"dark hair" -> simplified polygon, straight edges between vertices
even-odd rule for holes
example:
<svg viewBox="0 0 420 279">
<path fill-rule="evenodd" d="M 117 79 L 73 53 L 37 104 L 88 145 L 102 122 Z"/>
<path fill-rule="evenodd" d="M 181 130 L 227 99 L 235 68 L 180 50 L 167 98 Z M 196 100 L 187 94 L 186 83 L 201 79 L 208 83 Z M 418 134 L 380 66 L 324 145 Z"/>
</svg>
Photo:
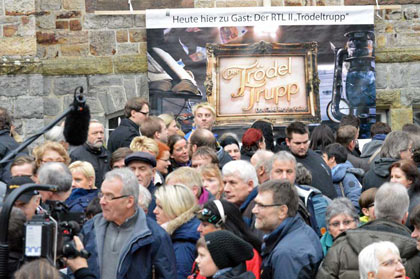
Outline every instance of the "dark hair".
<svg viewBox="0 0 420 279">
<path fill-rule="evenodd" d="M 121 160 L 125 159 L 125 157 L 133 153 L 133 152 L 130 148 L 126 147 L 121 147 L 117 149 L 112 153 L 110 163 L 111 168 L 112 168 L 114 163 Z"/>
<path fill-rule="evenodd" d="M 304 123 L 296 121 L 297 122 L 293 122 L 287 126 L 286 131 L 286 137 L 290 140 L 292 139 L 292 135 L 293 133 L 300 134 L 300 135 L 309 134 L 309 131 L 307 127 Z"/>
<path fill-rule="evenodd" d="M 10 167 L 10 171 L 13 167 L 17 166 L 21 166 L 25 164 L 30 164 L 32 167 L 32 174 L 35 174 L 36 166 L 35 159 L 33 156 L 27 155 L 21 155 L 23 156 L 19 156 L 14 159 Z"/>
<path fill-rule="evenodd" d="M 198 148 L 197 149 L 193 154 L 192 153 L 191 159 L 198 156 L 201 157 L 210 157 L 211 159 L 211 163 L 214 164 L 218 165 L 219 163 L 219 161 L 216 153 L 215 150 L 207 146 L 202 146 Z"/>
<path fill-rule="evenodd" d="M 323 151 L 326 146 L 330 144 L 335 142 L 334 132 L 332 130 L 328 125 L 322 124 L 318 126 L 312 131 L 312 132 L 310 136 L 310 144 L 309 148 L 313 150 L 318 150 Z"/>
<path fill-rule="evenodd" d="M 224 147 L 231 144 L 236 144 L 238 147 L 239 149 L 239 144 L 237 140 L 232 136 L 228 136 L 224 137 L 223 136 L 221 137 L 220 146 Z"/>
<path fill-rule="evenodd" d="M 240 211 L 238 207 L 232 203 L 225 200 L 219 200 L 222 204 L 224 211 L 225 211 L 226 219 L 225 223 L 222 223 L 221 227 L 226 230 L 230 231 L 236 235 L 249 243 L 259 252 L 261 251 L 261 246 L 262 242 L 252 233 L 245 223 L 243 219 Z M 221 218 L 220 213 L 214 201 L 209 201 L 202 207 L 208 209 L 219 218 L 216 219 L 220 220 Z"/>
<path fill-rule="evenodd" d="M 0 107 L 0 130 L 10 130 L 12 124 L 12 120 L 10 115 L 8 113 L 7 109 Z"/>
<path fill-rule="evenodd" d="M 24 225 L 26 221 L 26 217 L 23 211 L 17 207 L 13 207 L 10 214 L 8 229 L 8 237 L 9 251 L 15 251 L 13 252 L 23 253 L 24 245 L 24 231 L 25 227 Z"/>
<path fill-rule="evenodd" d="M 349 125 L 353 126 L 357 128 L 359 128 L 360 124 L 360 119 L 354 115 L 344 115 L 341 120 L 339 125 L 340 127 L 342 126 Z"/>
<path fill-rule="evenodd" d="M 360 209 L 365 208 L 367 208 L 374 203 L 376 193 L 378 189 L 374 187 L 375 188 L 372 188 L 368 189 L 361 193 L 359 200 L 359 203 Z"/>
<path fill-rule="evenodd" d="M 196 145 L 197 147 L 206 146 L 207 146 L 215 150 L 217 149 L 217 142 L 215 137 L 212 132 L 206 129 L 197 129 L 192 132 L 192 133 L 189 140 L 191 145 Z"/>
<path fill-rule="evenodd" d="M 161 122 L 162 123 L 164 124 L 163 120 L 159 118 L 156 116 L 150 116 L 144 120 L 140 127 L 140 130 L 142 135 L 153 139 L 156 132 L 161 132 L 162 130 Z"/>
<path fill-rule="evenodd" d="M 168 139 L 168 144 L 170 151 L 171 155 L 172 154 L 174 149 L 174 145 L 179 141 L 182 140 L 186 141 L 186 139 L 184 137 L 177 134 L 175 134 L 171 136 Z"/>
<path fill-rule="evenodd" d="M 400 160 L 398 161 L 393 163 L 389 168 L 389 174 L 393 168 L 400 168 L 404 173 L 407 179 L 412 181 L 412 183 L 410 187 L 410 190 L 414 192 L 419 192 L 420 190 L 420 173 L 417 167 L 413 161 L 409 160 Z"/>
<path fill-rule="evenodd" d="M 14 275 L 14 279 L 42 279 L 46 278 L 51 279 L 60 279 L 61 277 L 57 269 L 52 265 L 51 265 L 49 261 L 43 258 L 39 258 L 39 259 L 31 261 L 23 265 Z"/>
<path fill-rule="evenodd" d="M 131 110 L 140 111 L 144 105 L 146 105 L 150 107 L 149 103 L 144 99 L 140 97 L 134 97 L 130 99 L 129 99 L 126 104 L 124 109 L 125 117 L 127 118 L 131 117 Z"/>
<path fill-rule="evenodd" d="M 95 197 L 90 201 L 85 210 L 86 217 L 89 219 L 93 218 L 95 215 L 102 212 L 102 209 L 100 205 L 100 201 L 99 197 Z"/>
<path fill-rule="evenodd" d="M 336 142 L 343 145 L 344 146 L 346 146 L 356 139 L 357 135 L 357 128 L 351 125 L 343 125 L 345 126 L 340 126 L 338 130 L 337 131 L 336 138 Z"/>
<path fill-rule="evenodd" d="M 411 225 L 416 226 L 418 228 L 420 228 L 420 204 L 413 208 L 410 214 L 410 221 Z"/>
<path fill-rule="evenodd" d="M 266 150 L 274 151 L 274 142 L 273 129 L 273 125 L 271 122 L 263 120 L 257 120 L 252 124 L 251 128 L 255 128 L 261 130 L 263 134 L 265 140 L 266 146 Z"/>
<path fill-rule="evenodd" d="M 419 126 L 415 124 L 412 124 L 408 123 L 406 124 L 402 127 L 402 131 L 408 132 L 408 133 L 416 135 L 420 135 L 420 126 Z"/>
<path fill-rule="evenodd" d="M 296 216 L 298 209 L 299 203 L 299 199 L 297 191 L 295 186 L 287 180 L 270 180 L 258 186 L 258 193 L 265 192 L 271 192 L 272 194 L 274 204 L 280 204 L 288 206 L 288 217 L 292 217 Z"/>
<path fill-rule="evenodd" d="M 376 123 L 372 125 L 370 129 L 371 135 L 373 137 L 378 134 L 387 134 L 391 132 L 392 131 L 390 126 L 387 124 L 383 122 L 376 122 Z"/>
<path fill-rule="evenodd" d="M 323 152 L 324 153 L 327 155 L 328 159 L 334 157 L 337 164 L 340 164 L 346 162 L 347 158 L 348 155 L 345 147 L 338 143 L 335 143 L 331 144 L 326 147 L 325 148 Z"/>
</svg>

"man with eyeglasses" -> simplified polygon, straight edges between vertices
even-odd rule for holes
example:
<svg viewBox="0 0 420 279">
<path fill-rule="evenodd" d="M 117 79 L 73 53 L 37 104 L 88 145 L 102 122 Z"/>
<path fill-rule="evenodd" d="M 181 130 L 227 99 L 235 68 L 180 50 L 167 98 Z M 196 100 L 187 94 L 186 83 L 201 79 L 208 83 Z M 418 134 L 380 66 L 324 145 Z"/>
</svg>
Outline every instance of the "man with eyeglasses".
<svg viewBox="0 0 420 279">
<path fill-rule="evenodd" d="M 345 278 L 352 279 L 359 279 L 359 266 L 357 257 L 366 246 L 377 241 L 391 241 L 396 245 L 401 253 L 401 258 L 407 260 L 405 266 L 408 278 L 420 278 L 420 256 L 416 248 L 416 241 L 410 236 L 411 232 L 405 225 L 408 215 L 409 197 L 406 189 L 402 184 L 388 182 L 382 185 L 375 194 L 374 208 L 375 220 L 365 224 L 358 228 L 345 231 L 335 240 L 333 245 L 329 250 L 319 269 L 316 279 L 341 278 L 345 273 Z"/>
<path fill-rule="evenodd" d="M 283 278 L 292 279 L 311 279 L 315 277 L 319 265 L 323 257 L 321 244 L 318 236 L 311 227 L 309 227 L 297 213 L 299 205 L 298 203 L 299 197 L 295 186 L 287 180 L 270 180 L 258 186 L 258 195 L 254 198 L 255 205 L 252 211 L 256 218 L 255 223 L 256 228 L 266 233 L 261 253 L 263 259 L 261 279 L 279 279 Z"/>
<path fill-rule="evenodd" d="M 121 147 L 129 147 L 130 144 L 133 138 L 141 135 L 140 131 L 140 127 L 145 120 L 149 117 L 150 112 L 150 108 L 149 103 L 144 99 L 139 97 L 135 97 L 128 100 L 125 106 L 124 110 L 125 118 L 122 119 L 120 125 L 110 134 L 107 147 L 111 153 L 117 149 Z"/>
<path fill-rule="evenodd" d="M 139 279 L 160 278 L 172 279 L 176 277 L 175 257 L 171 241 L 168 235 L 154 220 L 147 218 L 143 210 L 138 207 L 139 188 L 137 179 L 133 172 L 127 168 L 113 170 L 107 173 L 99 193 L 100 203 L 102 210 L 102 214 L 98 214 L 85 224 L 81 233 L 84 246 L 91 254 L 88 260 L 88 269 L 95 274 L 97 278 L 110 279 L 135 278 Z"/>
</svg>

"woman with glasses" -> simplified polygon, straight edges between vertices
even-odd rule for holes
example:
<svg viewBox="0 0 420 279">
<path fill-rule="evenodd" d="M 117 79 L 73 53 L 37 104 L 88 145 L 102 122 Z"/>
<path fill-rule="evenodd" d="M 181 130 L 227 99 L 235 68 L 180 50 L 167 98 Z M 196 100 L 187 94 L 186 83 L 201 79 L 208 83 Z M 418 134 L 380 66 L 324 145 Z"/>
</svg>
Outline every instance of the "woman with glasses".
<svg viewBox="0 0 420 279">
<path fill-rule="evenodd" d="M 35 158 L 36 167 L 37 169 L 43 164 L 49 162 L 61 162 L 67 165 L 69 165 L 70 161 L 71 161 L 67 151 L 61 144 L 57 142 L 47 141 L 46 142 L 36 147 L 33 151 L 33 155 Z"/>
<path fill-rule="evenodd" d="M 356 210 L 351 201 L 347 198 L 336 198 L 331 202 L 327 208 L 326 215 L 327 232 L 323 235 L 321 239 L 321 243 L 323 251 L 325 257 L 329 248 L 333 245 L 333 241 L 343 232 L 357 227 L 359 223 L 359 217 Z"/>
<path fill-rule="evenodd" d="M 390 175 L 390 182 L 394 182 L 399 183 L 403 185 L 407 188 L 410 200 L 408 212 L 410 214 L 412 210 L 420 203 L 420 173 L 414 161 L 410 160 L 401 160 L 392 164 L 389 169 Z M 409 222 L 409 218 L 408 217 L 406 225 L 411 228 L 412 228 Z"/>
<path fill-rule="evenodd" d="M 261 242 L 250 230 L 246 225 L 237 206 L 225 200 L 214 200 L 206 203 L 201 211 L 196 215 L 200 221 L 198 231 L 202 237 L 203 236 L 209 233 L 219 230 L 226 230 L 230 231 L 253 246 L 254 257 L 250 260 L 246 261 L 247 271 L 251 271 L 255 276 L 258 279 L 260 278 L 260 268 L 262 261 L 260 254 L 261 248 Z M 191 274 L 187 279 L 205 279 L 205 277 L 200 274 L 197 266 L 195 265 Z"/>
<path fill-rule="evenodd" d="M 197 230 L 200 221 L 196 218 L 195 213 L 199 208 L 196 197 L 190 188 L 182 184 L 175 184 L 173 185 L 165 185 L 158 188 L 155 193 L 156 201 L 156 206 L 153 212 L 156 216 L 156 222 L 167 231 L 171 238 L 176 257 L 177 273 L 177 279 L 184 279 L 189 275 L 195 258 L 197 254 L 195 245 L 200 236 Z"/>
</svg>

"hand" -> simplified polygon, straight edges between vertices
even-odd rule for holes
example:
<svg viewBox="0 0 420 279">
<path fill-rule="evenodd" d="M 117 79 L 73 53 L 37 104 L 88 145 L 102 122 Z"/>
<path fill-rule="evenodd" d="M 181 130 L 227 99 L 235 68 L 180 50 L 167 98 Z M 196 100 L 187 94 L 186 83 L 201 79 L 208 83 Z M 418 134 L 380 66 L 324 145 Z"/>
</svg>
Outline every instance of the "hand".
<svg viewBox="0 0 420 279">
<path fill-rule="evenodd" d="M 64 260 L 70 269 L 74 272 L 81 268 L 87 268 L 88 266 L 87 260 L 85 258 L 78 256 L 80 257 L 72 258 L 65 258 Z M 76 246 L 76 248 L 79 252 L 80 251 L 85 248 L 84 247 L 79 237 L 75 236 L 74 237 L 73 239 Z"/>
</svg>

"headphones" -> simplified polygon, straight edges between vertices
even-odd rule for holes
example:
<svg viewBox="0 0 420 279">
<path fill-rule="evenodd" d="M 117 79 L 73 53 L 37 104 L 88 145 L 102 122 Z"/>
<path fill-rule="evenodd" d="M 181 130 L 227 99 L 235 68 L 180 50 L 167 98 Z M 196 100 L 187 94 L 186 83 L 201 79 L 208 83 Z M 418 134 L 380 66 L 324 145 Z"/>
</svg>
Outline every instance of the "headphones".
<svg viewBox="0 0 420 279">
<path fill-rule="evenodd" d="M 221 220 L 218 220 L 220 221 L 215 224 L 218 226 L 220 226 L 225 223 L 226 219 L 226 217 L 225 215 L 223 206 L 220 200 L 216 200 L 216 199 L 212 201 L 215 203 L 215 204 L 218 210 L 220 217 L 221 215 Z"/>
</svg>

